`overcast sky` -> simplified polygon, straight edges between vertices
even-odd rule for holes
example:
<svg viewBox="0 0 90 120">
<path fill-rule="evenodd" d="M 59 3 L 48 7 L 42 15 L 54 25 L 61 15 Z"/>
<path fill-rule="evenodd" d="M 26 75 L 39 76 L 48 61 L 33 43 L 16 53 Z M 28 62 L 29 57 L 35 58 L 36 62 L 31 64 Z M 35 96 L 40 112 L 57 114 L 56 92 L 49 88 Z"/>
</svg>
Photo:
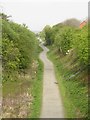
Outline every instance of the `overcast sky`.
<svg viewBox="0 0 90 120">
<path fill-rule="evenodd" d="M 80 20 L 84 20 L 88 15 L 88 0 L 74 0 L 76 1 L 70 0 L 0 0 L 0 6 L 2 9 L 2 11 L 8 15 L 11 15 L 12 17 L 11 19 L 16 22 L 21 24 L 24 23 L 33 31 L 38 31 L 42 30 L 45 26 L 46 25 L 51 25 L 51 26 L 55 24 L 59 23 L 67 19 L 72 18 L 76 18 Z"/>
</svg>

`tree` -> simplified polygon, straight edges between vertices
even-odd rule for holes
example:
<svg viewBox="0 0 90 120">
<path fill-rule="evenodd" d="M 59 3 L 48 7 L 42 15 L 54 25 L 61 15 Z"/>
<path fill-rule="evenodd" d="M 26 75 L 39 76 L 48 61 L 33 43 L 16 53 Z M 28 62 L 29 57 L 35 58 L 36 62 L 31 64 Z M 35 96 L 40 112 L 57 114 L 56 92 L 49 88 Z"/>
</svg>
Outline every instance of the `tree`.
<svg viewBox="0 0 90 120">
<path fill-rule="evenodd" d="M 75 27 L 79 27 L 80 23 L 80 21 L 74 18 L 70 18 L 72 19 L 68 19 L 63 22 L 64 25 Z"/>
<path fill-rule="evenodd" d="M 57 47 L 57 48 L 59 51 L 61 53 L 65 55 L 66 55 L 66 52 L 73 47 L 72 46 L 71 43 L 72 45 L 73 33 L 72 35 L 73 31 L 73 28 L 65 26 L 64 26 L 61 28 L 60 29 L 56 35 L 55 40 L 55 42 L 54 42 Z"/>
<path fill-rule="evenodd" d="M 44 29 L 45 35 L 46 45 L 51 45 L 52 44 L 51 33 L 51 27 L 48 25 L 46 25 Z"/>
<path fill-rule="evenodd" d="M 79 61 L 82 66 L 87 66 L 88 64 L 88 26 L 87 25 L 85 26 L 81 29 L 76 30 L 74 33 L 73 46 L 75 48 L 78 58 Z"/>
<path fill-rule="evenodd" d="M 13 74 L 16 75 L 16 71 L 18 73 L 22 71 L 24 71 L 32 66 L 33 59 L 35 59 L 36 55 L 37 46 L 38 46 L 35 34 L 29 30 L 26 26 L 27 25 L 22 25 L 9 21 L 6 19 L 2 19 L 2 30 L 3 28 L 2 35 L 2 43 L 3 47 L 2 48 L 3 64 L 3 73 L 6 73 L 4 74 L 3 74 L 5 79 L 11 80 L 7 78 L 9 78 L 10 75 L 10 78 L 14 79 Z M 6 14 L 5 16 L 7 16 Z"/>
</svg>

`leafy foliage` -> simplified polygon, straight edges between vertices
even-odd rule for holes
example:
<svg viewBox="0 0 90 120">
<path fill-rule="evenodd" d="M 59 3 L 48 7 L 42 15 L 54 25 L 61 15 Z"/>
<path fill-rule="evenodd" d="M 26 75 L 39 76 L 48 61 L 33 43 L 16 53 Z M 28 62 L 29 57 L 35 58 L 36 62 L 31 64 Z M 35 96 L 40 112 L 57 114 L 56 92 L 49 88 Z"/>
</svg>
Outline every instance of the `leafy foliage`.
<svg viewBox="0 0 90 120">
<path fill-rule="evenodd" d="M 46 45 L 51 45 L 52 44 L 51 33 L 51 28 L 48 24 L 47 27 L 46 25 L 44 29 L 45 35 Z"/>
<path fill-rule="evenodd" d="M 73 26 L 73 28 L 70 24 L 70 26 L 66 26 L 65 24 L 61 23 L 62 24 L 58 24 L 54 26 L 51 28 L 48 27 L 48 29 L 44 28 L 45 30 L 45 35 L 46 45 L 54 45 L 61 54 L 66 55 L 70 49 L 74 49 L 77 55 L 78 60 L 81 65 L 83 66 L 83 65 L 87 66 L 88 64 L 88 29 L 87 25 L 81 29 L 77 28 Z"/>
<path fill-rule="evenodd" d="M 36 51 L 38 46 L 35 34 L 28 29 L 26 25 L 20 25 L 16 23 L 9 21 L 5 20 L 7 19 L 2 19 L 2 31 L 3 29 L 2 36 L 2 54 L 3 58 L 2 56 L 3 62 L 3 73 L 6 73 L 4 74 L 3 75 L 3 79 L 8 79 L 10 80 L 9 76 L 10 76 L 14 77 L 10 73 L 18 72 L 17 73 L 23 70 L 23 71 L 32 65 L 33 59 L 35 59 Z M 7 76 L 7 77 L 4 76 L 8 75 Z"/>
<path fill-rule="evenodd" d="M 55 44 L 60 51 L 65 55 L 68 50 L 72 48 L 72 44 L 73 34 L 72 35 L 73 28 L 67 27 L 62 28 L 59 32 L 58 31 L 59 35 L 58 33 L 55 39 Z"/>
<path fill-rule="evenodd" d="M 3 39 L 3 45 L 2 49 L 3 59 L 3 65 L 4 69 L 13 69 L 14 70 L 18 68 L 19 63 L 20 59 L 19 61 L 20 54 L 19 49 L 14 46 L 13 41 L 11 41 L 7 39 Z"/>
<path fill-rule="evenodd" d="M 86 25 L 83 29 L 77 30 L 76 29 L 76 34 L 74 36 L 74 46 L 73 46 L 75 49 L 78 57 L 81 64 L 82 65 L 86 65 L 87 67 L 88 63 L 88 28 Z"/>
</svg>

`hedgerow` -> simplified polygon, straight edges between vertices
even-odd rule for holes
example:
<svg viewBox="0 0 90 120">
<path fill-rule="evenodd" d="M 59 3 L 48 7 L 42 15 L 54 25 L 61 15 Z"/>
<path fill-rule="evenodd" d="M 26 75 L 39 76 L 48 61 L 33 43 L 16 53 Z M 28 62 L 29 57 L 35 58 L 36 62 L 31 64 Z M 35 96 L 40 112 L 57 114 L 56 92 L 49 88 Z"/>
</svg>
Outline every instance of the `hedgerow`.
<svg viewBox="0 0 90 120">
<path fill-rule="evenodd" d="M 35 34 L 28 29 L 25 25 L 21 25 L 13 22 L 6 19 L 2 19 L 2 58 L 3 74 L 3 81 L 13 79 L 13 77 L 12 73 L 16 75 L 16 73 L 20 73 L 18 72 L 23 71 L 29 67 L 31 67 L 33 61 L 36 56 L 34 55 L 36 55 L 36 51 L 38 46 Z"/>
<path fill-rule="evenodd" d="M 88 64 L 88 27 L 87 25 L 84 27 L 82 29 L 69 26 L 61 25 L 59 26 L 57 25 L 53 27 L 52 28 L 47 30 L 45 40 L 46 38 L 46 44 L 49 45 L 54 45 L 58 50 L 61 54 L 66 55 L 67 53 L 70 49 L 74 49 L 76 53 L 79 63 L 83 66 L 87 66 Z M 53 41 L 52 44 L 50 44 L 51 42 L 48 44 L 47 40 L 48 41 L 47 37 L 48 39 L 48 35 L 50 39 L 49 40 Z"/>
</svg>

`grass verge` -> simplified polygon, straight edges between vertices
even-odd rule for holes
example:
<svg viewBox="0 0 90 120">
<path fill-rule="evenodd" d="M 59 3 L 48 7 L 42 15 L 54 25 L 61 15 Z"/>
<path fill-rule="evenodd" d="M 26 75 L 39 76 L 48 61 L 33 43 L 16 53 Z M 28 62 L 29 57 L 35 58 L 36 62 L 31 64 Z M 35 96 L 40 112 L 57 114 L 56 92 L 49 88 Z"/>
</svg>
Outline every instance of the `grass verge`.
<svg viewBox="0 0 90 120">
<path fill-rule="evenodd" d="M 82 73 L 79 74 L 78 77 L 75 75 L 73 77 L 73 73 L 71 69 L 71 71 L 64 67 L 70 62 L 68 60 L 65 64 L 64 61 L 66 58 L 61 59 L 63 58 L 61 57 L 60 59 L 60 55 L 59 57 L 53 50 L 52 48 L 48 53 L 48 57 L 54 64 L 56 76 L 58 82 L 59 88 L 60 91 L 62 96 L 64 108 L 65 108 L 65 117 L 68 118 L 87 118 L 88 116 L 88 86 L 82 82 L 81 81 L 79 75 L 80 77 Z"/>
<path fill-rule="evenodd" d="M 42 82 L 43 78 L 43 64 L 41 60 L 40 59 L 38 60 L 39 64 L 38 69 L 35 79 L 32 80 L 32 84 L 31 93 L 33 96 L 33 102 L 31 108 L 31 113 L 30 118 L 39 118 L 41 110 L 42 98 L 42 93 L 43 85 L 42 87 L 43 80 Z"/>
</svg>

